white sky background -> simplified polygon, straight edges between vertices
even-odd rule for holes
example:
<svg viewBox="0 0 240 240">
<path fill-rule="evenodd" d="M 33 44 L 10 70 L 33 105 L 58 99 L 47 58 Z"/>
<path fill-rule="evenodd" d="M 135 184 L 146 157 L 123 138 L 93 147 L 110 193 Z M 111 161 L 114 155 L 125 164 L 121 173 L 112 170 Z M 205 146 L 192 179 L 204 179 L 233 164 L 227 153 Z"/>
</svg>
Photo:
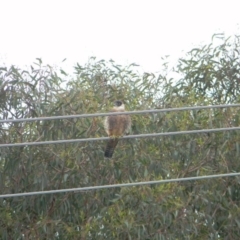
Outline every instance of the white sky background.
<svg viewBox="0 0 240 240">
<path fill-rule="evenodd" d="M 47 0 L 2 0 L 0 6 L 0 64 L 14 64 L 20 66 L 32 64 L 35 58 L 41 58 L 45 64 L 52 64 L 71 67 L 77 62 L 84 65 L 90 56 L 95 56 L 99 59 L 114 59 L 117 63 L 125 65 L 133 62 L 141 65 L 143 71 L 152 72 L 158 71 L 163 55 L 169 55 L 173 59 L 184 55 L 182 52 L 204 43 L 210 43 L 212 34 L 220 32 L 225 32 L 227 36 L 239 33 L 240 13 L 240 0 L 217 1 L 213 0 L 168 0 L 164 1 L 158 0 L 125 0 L 67 0 Z M 65 63 L 61 64 L 63 58 L 67 58 Z"/>
</svg>

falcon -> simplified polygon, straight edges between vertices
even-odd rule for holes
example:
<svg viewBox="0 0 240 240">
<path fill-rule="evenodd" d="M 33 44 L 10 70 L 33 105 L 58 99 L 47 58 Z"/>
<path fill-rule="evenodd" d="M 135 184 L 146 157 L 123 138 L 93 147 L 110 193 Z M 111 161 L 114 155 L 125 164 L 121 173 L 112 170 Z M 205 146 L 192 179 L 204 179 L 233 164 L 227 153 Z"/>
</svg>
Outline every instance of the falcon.
<svg viewBox="0 0 240 240">
<path fill-rule="evenodd" d="M 131 126 L 131 119 L 129 115 L 110 115 L 105 118 L 104 123 L 104 127 L 106 132 L 111 139 L 109 140 L 105 149 L 105 151 L 104 156 L 107 158 L 111 158 L 113 155 L 114 150 L 119 140 L 119 137 L 122 137 L 125 133 L 129 131 Z M 114 106 L 112 110 L 109 112 L 123 112 L 125 111 L 125 107 L 123 102 L 119 100 L 118 100 L 114 102 Z"/>
</svg>

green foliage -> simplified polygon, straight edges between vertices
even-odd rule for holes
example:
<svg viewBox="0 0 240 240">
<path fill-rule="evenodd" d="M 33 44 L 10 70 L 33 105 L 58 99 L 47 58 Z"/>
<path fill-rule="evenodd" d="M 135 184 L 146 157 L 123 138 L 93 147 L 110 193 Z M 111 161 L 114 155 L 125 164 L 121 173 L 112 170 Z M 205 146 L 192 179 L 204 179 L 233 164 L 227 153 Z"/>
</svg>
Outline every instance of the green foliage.
<svg viewBox="0 0 240 240">
<path fill-rule="evenodd" d="M 240 195 L 239 178 L 214 179 L 147 186 L 107 189 L 92 191 L 1 199 L 0 204 L 0 239 L 7 239 L 200 239 L 238 239 L 240 235 Z M 169 77 L 168 63 L 166 58 L 158 77 L 151 73 L 138 74 L 137 65 L 119 66 L 112 60 L 108 61 L 92 59 L 84 66 L 76 65 L 72 76 L 62 69 L 58 71 L 50 66 L 45 66 L 40 58 L 27 71 L 14 67 L 0 67 L 0 118 L 28 118 L 102 112 L 107 112 L 115 98 L 124 100 L 129 110 L 134 110 L 231 103 L 237 103 L 239 99 L 239 36 L 233 39 L 227 39 L 217 46 L 210 45 L 191 50 L 185 58 L 179 59 L 178 65 L 170 72 L 175 74 L 176 78 Z M 234 131 L 214 133 L 120 140 L 112 160 L 104 160 L 103 153 L 106 142 L 100 141 L 94 142 L 1 148 L 0 163 L 0 184 L 1 194 L 81 187 L 90 186 L 214 174 L 240 171 L 240 132 Z M 101 117 L 0 124 L 1 144 L 8 143 L 73 139 L 105 136 Z M 132 134 L 188 130 L 240 126 L 240 116 L 237 108 L 226 108 L 162 113 L 154 114 L 132 115 Z"/>
</svg>

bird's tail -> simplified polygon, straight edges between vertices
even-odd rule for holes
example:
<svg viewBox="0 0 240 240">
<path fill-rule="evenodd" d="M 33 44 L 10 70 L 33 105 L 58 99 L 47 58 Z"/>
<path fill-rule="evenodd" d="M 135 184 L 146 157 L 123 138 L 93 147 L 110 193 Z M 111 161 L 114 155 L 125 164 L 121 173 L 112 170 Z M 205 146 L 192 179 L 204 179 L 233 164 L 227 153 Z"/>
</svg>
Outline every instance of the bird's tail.
<svg viewBox="0 0 240 240">
<path fill-rule="evenodd" d="M 119 140 L 118 138 L 113 138 L 115 139 L 110 139 L 108 142 L 106 147 L 104 156 L 107 158 L 111 158 L 113 154 L 115 148 Z"/>
</svg>

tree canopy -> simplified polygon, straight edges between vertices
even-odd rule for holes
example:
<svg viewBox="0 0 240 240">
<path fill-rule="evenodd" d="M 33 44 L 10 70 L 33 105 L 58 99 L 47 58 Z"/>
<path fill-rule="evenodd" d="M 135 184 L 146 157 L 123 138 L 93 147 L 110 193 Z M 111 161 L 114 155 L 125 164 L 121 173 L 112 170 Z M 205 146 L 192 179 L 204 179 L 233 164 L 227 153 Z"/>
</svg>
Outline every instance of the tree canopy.
<svg viewBox="0 0 240 240">
<path fill-rule="evenodd" d="M 240 235 L 240 177 L 235 177 L 221 178 L 132 187 L 115 188 L 81 192 L 75 192 L 0 199 L 0 239 L 177 239 L 238 239 Z M 173 69 L 169 69 L 168 58 L 164 58 L 158 74 L 150 73 L 140 74 L 136 63 L 125 66 L 119 65 L 112 60 L 97 60 L 93 57 L 83 66 L 76 64 L 72 73 L 46 65 L 39 59 L 25 70 L 14 66 L 7 67 L 2 65 L 0 69 L 0 119 L 29 118 L 103 112 L 107 112 L 114 100 L 119 99 L 124 101 L 128 110 L 137 110 L 205 105 L 239 103 L 240 89 L 240 40 L 238 36 L 226 39 L 215 45 L 215 41 L 220 35 L 214 35 L 210 44 L 193 49 L 180 59 Z M 0 161 L 0 184 L 1 194 L 60 189 L 186 177 L 236 172 L 240 172 L 240 131 L 223 131 L 225 132 L 129 139 L 120 141 L 111 160 L 105 159 L 103 153 L 106 142 L 102 141 L 1 148 Z M 106 136 L 101 117 L 77 118 L 43 121 L 0 123 L 0 144 L 85 138 L 96 138 Z M 240 126 L 240 116 L 238 107 L 200 110 L 181 111 L 136 115 L 132 115 L 132 125 L 131 134 L 152 133 Z"/>
</svg>

